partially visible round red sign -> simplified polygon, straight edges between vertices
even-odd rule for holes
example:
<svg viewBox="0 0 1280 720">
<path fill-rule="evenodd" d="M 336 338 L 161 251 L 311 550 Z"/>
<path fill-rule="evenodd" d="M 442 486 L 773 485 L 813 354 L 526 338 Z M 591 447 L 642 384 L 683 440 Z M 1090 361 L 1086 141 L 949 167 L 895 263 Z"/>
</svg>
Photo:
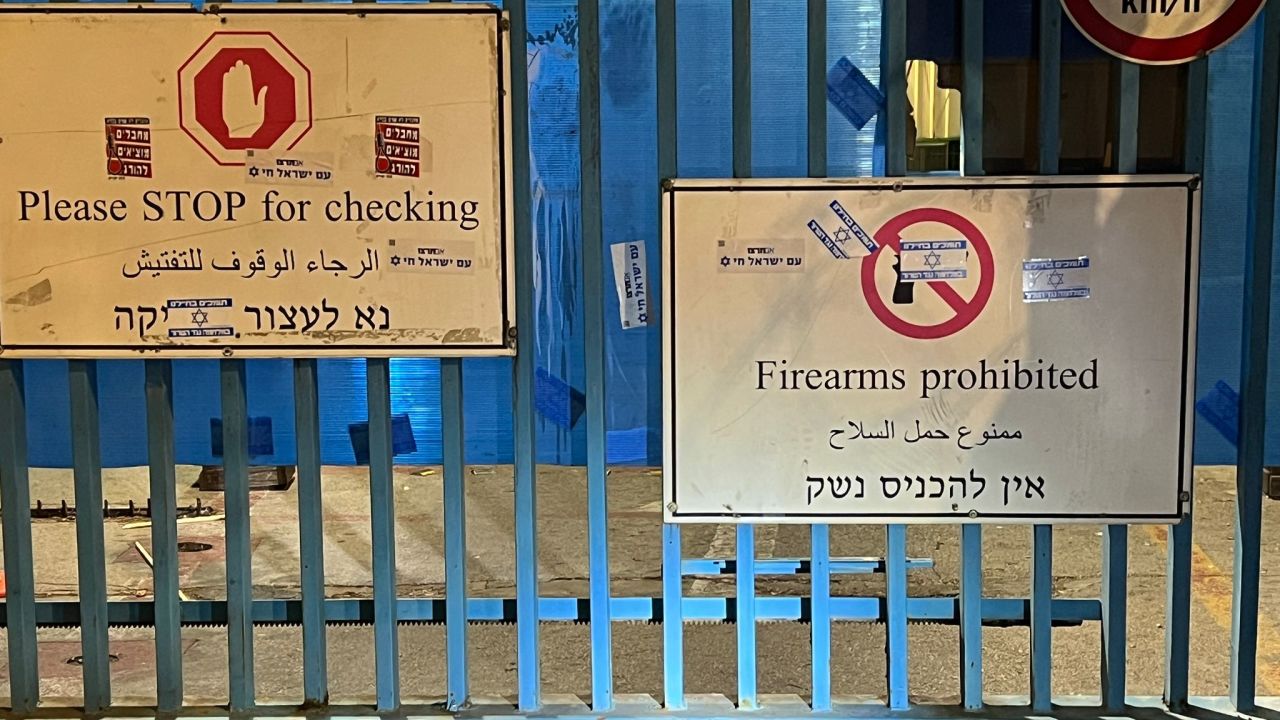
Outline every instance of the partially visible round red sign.
<svg viewBox="0 0 1280 720">
<path fill-rule="evenodd" d="M 1137 63 L 1159 65 L 1189 62 L 1223 46 L 1244 30 L 1260 11 L 1266 0 L 1062 0 L 1067 15 L 1082 33 L 1100 47 L 1117 57 Z"/>
</svg>

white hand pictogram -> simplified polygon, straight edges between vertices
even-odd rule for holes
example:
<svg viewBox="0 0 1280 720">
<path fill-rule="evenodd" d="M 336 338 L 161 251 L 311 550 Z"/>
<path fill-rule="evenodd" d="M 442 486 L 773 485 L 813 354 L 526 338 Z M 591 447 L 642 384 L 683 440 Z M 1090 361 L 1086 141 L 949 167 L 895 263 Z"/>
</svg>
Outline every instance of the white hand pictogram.
<svg viewBox="0 0 1280 720">
<path fill-rule="evenodd" d="M 251 67 L 242 61 L 237 61 L 235 65 L 228 69 L 223 78 L 222 115 L 227 127 L 230 138 L 242 139 L 252 137 L 264 123 L 265 103 L 268 87 L 264 86 L 260 88 L 255 99 L 253 87 L 253 77 Z"/>
</svg>

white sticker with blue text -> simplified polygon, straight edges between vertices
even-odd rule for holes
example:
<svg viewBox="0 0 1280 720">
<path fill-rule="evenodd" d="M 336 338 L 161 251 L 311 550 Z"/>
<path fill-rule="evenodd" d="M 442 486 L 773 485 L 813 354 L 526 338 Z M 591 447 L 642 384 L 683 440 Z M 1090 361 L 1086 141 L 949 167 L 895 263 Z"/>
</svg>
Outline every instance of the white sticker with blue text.
<svg viewBox="0 0 1280 720">
<path fill-rule="evenodd" d="M 648 284 L 645 245 L 640 241 L 616 243 L 610 246 L 614 277 L 619 302 L 620 322 L 624 329 L 647 327 L 649 318 L 648 307 Z"/>
<path fill-rule="evenodd" d="M 967 266 L 969 251 L 967 239 L 948 240 L 901 241 L 899 249 L 900 261 L 900 281 L 921 281 L 965 279 L 967 275 Z"/>
<path fill-rule="evenodd" d="M 716 261 L 720 272 L 802 272 L 805 268 L 804 241 L 798 237 L 763 240 L 718 240 Z"/>
<path fill-rule="evenodd" d="M 1023 261 L 1023 294 L 1024 302 L 1037 302 L 1076 299 L 1086 299 L 1090 297 L 1089 273 L 1090 261 L 1088 257 L 1064 259 L 1032 259 Z"/>
<path fill-rule="evenodd" d="M 849 259 L 856 255 L 864 255 L 873 253 L 878 249 L 878 245 L 870 235 L 837 200 L 833 200 L 827 205 L 839 221 L 830 232 L 816 216 L 808 221 L 807 226 L 810 231 L 836 259 Z"/>
</svg>

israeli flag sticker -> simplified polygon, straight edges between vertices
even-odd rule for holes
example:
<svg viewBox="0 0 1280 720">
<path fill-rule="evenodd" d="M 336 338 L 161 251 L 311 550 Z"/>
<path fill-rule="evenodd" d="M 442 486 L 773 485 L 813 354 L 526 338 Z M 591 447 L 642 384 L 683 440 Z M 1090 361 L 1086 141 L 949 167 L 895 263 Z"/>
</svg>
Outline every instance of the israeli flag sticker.
<svg viewBox="0 0 1280 720">
<path fill-rule="evenodd" d="M 1077 299 L 1085 299 L 1090 297 L 1089 275 L 1090 261 L 1088 256 L 1070 259 L 1033 259 L 1023 261 L 1023 292 L 1024 302 L 1038 302 Z"/>
<path fill-rule="evenodd" d="M 965 279 L 967 275 L 967 264 L 969 253 L 968 240 L 951 240 L 901 241 L 899 249 L 900 271 L 900 278 L 902 282 Z"/>
</svg>

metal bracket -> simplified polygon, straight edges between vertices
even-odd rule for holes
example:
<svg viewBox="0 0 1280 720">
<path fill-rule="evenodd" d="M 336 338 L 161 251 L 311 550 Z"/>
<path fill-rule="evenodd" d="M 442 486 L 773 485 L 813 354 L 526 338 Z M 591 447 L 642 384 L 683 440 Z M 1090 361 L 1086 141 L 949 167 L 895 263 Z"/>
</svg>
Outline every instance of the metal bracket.
<svg viewBox="0 0 1280 720">
<path fill-rule="evenodd" d="M 1267 498 L 1274 500 L 1280 500 L 1280 466 L 1264 466 L 1262 476 L 1262 487 Z"/>
</svg>

